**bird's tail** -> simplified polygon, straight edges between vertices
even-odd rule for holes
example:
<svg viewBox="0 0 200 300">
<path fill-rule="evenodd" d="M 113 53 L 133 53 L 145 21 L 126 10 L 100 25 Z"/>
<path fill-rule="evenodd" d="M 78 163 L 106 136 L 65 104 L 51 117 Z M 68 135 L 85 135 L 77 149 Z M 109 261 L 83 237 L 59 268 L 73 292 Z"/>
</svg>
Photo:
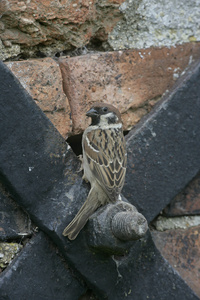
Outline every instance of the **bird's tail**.
<svg viewBox="0 0 200 300">
<path fill-rule="evenodd" d="M 103 204 L 102 201 L 99 200 L 99 196 L 97 192 L 95 192 L 95 189 L 91 189 L 91 190 L 87 198 L 87 199 L 80 209 L 77 214 L 74 218 L 64 230 L 63 233 L 64 236 L 69 236 L 67 237 L 71 240 L 74 240 L 77 236 L 88 220 L 89 218 L 97 209 L 99 207 Z"/>
</svg>

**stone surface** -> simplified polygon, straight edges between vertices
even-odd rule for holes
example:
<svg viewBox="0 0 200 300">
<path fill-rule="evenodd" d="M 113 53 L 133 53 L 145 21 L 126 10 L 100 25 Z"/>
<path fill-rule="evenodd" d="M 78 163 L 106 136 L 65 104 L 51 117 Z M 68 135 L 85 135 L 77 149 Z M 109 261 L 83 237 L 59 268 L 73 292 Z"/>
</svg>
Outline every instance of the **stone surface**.
<svg viewBox="0 0 200 300">
<path fill-rule="evenodd" d="M 6 268 L 8 264 L 10 264 L 12 260 L 15 256 L 15 255 L 19 253 L 19 252 L 22 248 L 22 245 L 18 244 L 19 243 L 14 243 L 0 242 L 0 268 L 4 269 L 5 268 Z"/>
<path fill-rule="evenodd" d="M 164 232 L 158 232 L 156 231 L 152 232 L 153 239 L 157 247 L 163 256 L 166 258 L 173 268 L 177 270 L 181 276 L 190 287 L 195 291 L 200 299 L 200 287 L 199 283 L 200 281 L 200 262 L 199 258 L 200 256 L 200 226 L 195 227 L 191 227 L 186 230 L 181 229 L 177 230 L 168 230 Z"/>
<path fill-rule="evenodd" d="M 4 191 L 2 187 L 0 185 L 0 241 L 12 240 L 21 239 L 24 237 L 29 236 L 31 233 L 31 222 L 29 216 L 20 208 L 18 204 L 11 199 Z"/>
<path fill-rule="evenodd" d="M 166 1 L 156 0 L 152 1 L 148 0 L 138 0 L 134 1 L 130 0 L 126 0 L 120 7 L 123 17 L 117 24 L 109 35 L 108 42 L 113 49 L 116 50 L 130 48 L 148 48 L 152 46 L 165 46 L 169 47 L 173 45 L 181 44 L 185 42 L 200 41 L 200 25 L 199 27 L 200 12 L 199 8 L 200 4 L 200 0 L 191 1 L 183 0 L 174 2 L 173 0 Z"/>
<path fill-rule="evenodd" d="M 29 56 L 37 55 L 38 52 L 44 55 L 50 56 L 58 52 L 75 47 L 81 47 L 88 43 L 91 38 L 97 38 L 104 41 L 109 33 L 122 16 L 118 8 L 123 1 L 121 0 L 103 0 L 79 1 L 65 0 L 61 1 L 53 0 L 54 1 L 47 0 L 40 2 L 33 0 L 27 2 L 12 0 L 10 1 L 1 1 L 0 6 L 1 17 L 0 26 L 0 58 L 1 60 L 21 54 Z"/>
<path fill-rule="evenodd" d="M 5 63 L 9 68 L 19 80 L 22 85 L 32 97 L 35 101 L 38 106 L 44 111 L 47 116 L 63 136 L 65 138 L 70 134 L 71 130 L 70 109 L 69 105 L 68 100 L 65 95 L 62 88 L 62 78 L 60 70 L 57 64 L 53 59 L 49 58 L 31 60 L 11 62 Z"/>
<path fill-rule="evenodd" d="M 4 129 L 0 135 L 0 175 L 3 182 L 15 197 L 16 201 L 26 209 L 37 226 L 44 230 L 58 246 L 63 255 L 74 271 L 80 275 L 94 292 L 101 298 L 106 297 L 113 300 L 126 299 L 139 299 L 143 298 L 158 299 L 197 299 L 193 292 L 162 257 L 157 250 L 152 241 L 151 237 L 148 233 L 144 239 L 133 243 L 130 251 L 127 255 L 120 257 L 109 256 L 102 252 L 96 252 L 87 246 L 87 225 L 73 243 L 61 235 L 63 230 L 76 213 L 83 202 L 86 198 L 89 188 L 88 184 L 82 182 L 81 174 L 77 172 L 80 166 L 77 159 L 57 131 L 8 69 L 0 62 L 0 81 L 2 81 L 0 119 Z M 194 70 L 193 81 L 190 79 L 191 88 L 195 82 L 199 68 Z M 16 101 L 12 102 L 15 95 Z M 142 147 L 147 147 L 145 142 Z M 197 165 L 195 159 L 193 163 Z M 153 187 L 157 186 L 157 181 Z M 191 98 L 193 99 L 194 90 Z"/>
<path fill-rule="evenodd" d="M 190 68 L 185 78 L 184 75 L 174 88 L 169 95 L 166 95 L 150 114 L 146 117 L 126 136 L 127 146 L 127 170 L 125 184 L 122 192 L 125 197 L 145 216 L 148 221 L 152 221 L 159 213 L 186 185 L 199 172 L 200 164 L 200 157 L 199 153 L 200 145 L 200 80 L 200 66 L 199 64 Z"/>
<path fill-rule="evenodd" d="M 42 300 L 47 299 L 52 300 L 57 299 L 62 300 L 66 299 L 66 294 L 68 299 L 76 300 L 86 291 L 85 287 L 80 284 L 77 279 L 73 277 L 71 272 L 63 258 L 60 255 L 57 248 L 52 243 L 46 235 L 40 232 L 30 240 L 8 268 L 0 275 L 0 297 L 2 300 L 7 299 L 18 300 L 35 299 Z"/>
<path fill-rule="evenodd" d="M 173 48 L 151 48 L 147 49 L 90 54 L 78 57 L 73 57 L 64 59 L 60 59 L 60 65 L 63 76 L 64 90 L 69 100 L 73 125 L 73 134 L 77 134 L 82 132 L 88 124 L 88 120 L 86 120 L 85 113 L 95 101 L 101 101 L 110 103 L 118 107 L 121 112 L 125 130 L 130 130 L 143 116 L 149 112 L 165 91 L 171 88 L 174 84 L 176 80 L 185 70 L 193 60 L 200 58 L 200 44 L 191 44 L 193 43 Z"/>
<path fill-rule="evenodd" d="M 1 19 L 0 24 L 0 59 L 4 60 L 11 57 L 20 56 L 31 57 L 39 55 L 51 56 L 59 52 L 87 45 L 89 41 L 93 41 L 104 42 L 104 48 L 112 47 L 115 50 L 130 48 L 148 48 L 152 46 L 170 46 L 180 44 L 186 42 L 200 41 L 199 14 L 199 0 L 191 1 L 182 0 L 175 3 L 171 0 L 167 2 L 163 1 L 138 0 L 134 1 L 126 0 L 94 0 L 88 1 L 84 0 L 80 1 L 65 0 L 61 1 L 53 0 L 54 1 L 46 0 L 39 4 L 37 0 L 32 0 L 27 2 L 11 0 L 9 1 L 1 1 L 0 6 Z"/>
<path fill-rule="evenodd" d="M 189 215 L 193 215 L 200 214 L 200 174 L 198 174 L 180 193 L 176 196 L 164 210 L 164 214 L 168 216 Z"/>
<path fill-rule="evenodd" d="M 200 216 L 187 216 L 168 218 L 160 216 L 153 222 L 153 224 L 158 231 L 163 231 L 171 229 L 187 229 L 187 228 L 195 226 L 200 225 Z"/>
</svg>

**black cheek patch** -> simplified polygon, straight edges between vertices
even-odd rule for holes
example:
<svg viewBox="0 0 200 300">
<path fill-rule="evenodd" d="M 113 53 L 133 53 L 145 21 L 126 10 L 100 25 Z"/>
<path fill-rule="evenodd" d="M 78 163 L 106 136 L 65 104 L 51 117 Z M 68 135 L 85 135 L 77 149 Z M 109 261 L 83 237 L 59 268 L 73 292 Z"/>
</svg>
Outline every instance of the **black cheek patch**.
<svg viewBox="0 0 200 300">
<path fill-rule="evenodd" d="M 108 124 L 112 124 L 116 123 L 116 116 L 114 115 L 108 118 Z"/>
</svg>

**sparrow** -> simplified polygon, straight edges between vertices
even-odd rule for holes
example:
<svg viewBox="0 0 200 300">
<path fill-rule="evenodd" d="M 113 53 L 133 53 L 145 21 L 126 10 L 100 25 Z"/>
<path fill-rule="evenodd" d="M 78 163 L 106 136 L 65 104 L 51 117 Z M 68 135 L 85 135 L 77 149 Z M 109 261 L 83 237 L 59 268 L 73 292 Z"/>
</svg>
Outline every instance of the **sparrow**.
<svg viewBox="0 0 200 300">
<path fill-rule="evenodd" d="M 85 115 L 91 118 L 91 124 L 84 132 L 82 139 L 83 159 L 83 168 L 84 172 L 83 179 L 90 182 L 91 188 L 87 198 L 85 202 L 69 225 L 63 230 L 63 235 L 68 237 L 71 241 L 75 239 L 90 217 L 99 207 L 107 204 L 108 203 L 114 203 L 120 199 L 120 193 L 123 187 L 125 178 L 126 170 L 127 158 L 125 141 L 122 128 L 122 124 L 120 112 L 113 105 L 102 103 L 95 103 L 92 107 Z"/>
</svg>

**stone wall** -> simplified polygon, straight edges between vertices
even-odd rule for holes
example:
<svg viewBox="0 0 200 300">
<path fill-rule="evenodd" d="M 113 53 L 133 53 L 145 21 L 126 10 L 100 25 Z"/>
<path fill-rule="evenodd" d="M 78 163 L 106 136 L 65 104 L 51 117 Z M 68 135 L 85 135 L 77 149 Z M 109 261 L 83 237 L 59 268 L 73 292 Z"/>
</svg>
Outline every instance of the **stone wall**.
<svg viewBox="0 0 200 300">
<path fill-rule="evenodd" d="M 15 1 L 17 0 L 6 1 L 2 0 L 0 4 L 0 47 L 1 53 L 0 58 L 5 59 L 17 56 L 30 57 L 42 55 L 47 56 L 54 55 L 58 52 L 64 51 L 79 47 L 85 46 L 93 37 L 102 41 L 106 41 L 109 33 L 113 29 L 116 24 L 122 17 L 118 8 L 122 2 L 121 0 L 103 1 L 86 0 L 78 1 L 67 0 L 63 1 L 53 1 L 47 0 L 40 2 L 36 0 L 26 1 Z"/>
<path fill-rule="evenodd" d="M 140 49 L 154 46 L 159 47 L 168 47 L 189 42 L 193 42 L 200 41 L 200 29 L 199 25 L 200 13 L 199 11 L 200 1 L 188 1 L 184 0 L 178 1 L 161 1 L 139 0 L 135 1 L 129 0 L 125 1 L 119 0 L 90 0 L 74 1 L 70 0 L 60 1 L 53 1 L 45 0 L 40 3 L 34 0 L 28 1 L 18 1 L 14 0 L 8 1 L 3 0 L 0 4 L 0 59 L 6 59 L 16 57 L 29 57 L 52 56 L 75 48 L 86 47 L 91 47 L 90 43 L 97 48 L 101 45 L 101 49 L 107 49 L 114 50 L 135 48 Z"/>
<path fill-rule="evenodd" d="M 148 48 L 152 46 L 169 47 L 188 42 L 200 41 L 200 25 L 199 27 L 200 13 L 199 7 L 200 5 L 200 1 L 185 1 L 187 0 L 175 1 L 171 0 L 169 1 L 155 0 L 151 1 L 147 0 L 127 0 L 119 7 L 123 15 L 123 19 L 118 22 L 109 36 L 108 41 L 112 48 L 116 50 L 128 48 Z"/>
</svg>

